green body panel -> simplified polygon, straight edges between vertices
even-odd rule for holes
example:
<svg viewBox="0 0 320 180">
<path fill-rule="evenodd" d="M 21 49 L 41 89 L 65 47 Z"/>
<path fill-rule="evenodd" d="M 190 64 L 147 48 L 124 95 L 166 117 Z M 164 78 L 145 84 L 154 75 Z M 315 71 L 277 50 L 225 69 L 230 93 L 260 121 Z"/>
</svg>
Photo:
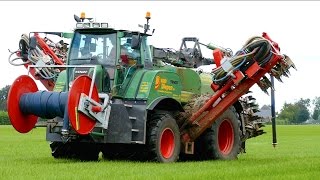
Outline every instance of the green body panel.
<svg viewBox="0 0 320 180">
<path fill-rule="evenodd" d="M 159 68 L 160 69 L 176 73 L 180 78 L 182 88 L 181 93 L 181 103 L 185 103 L 189 101 L 192 97 L 194 94 L 198 95 L 206 93 L 212 94 L 214 93 L 210 86 L 212 82 L 212 75 L 208 73 L 198 73 L 194 70 L 190 68 L 178 67 L 168 66 L 164 66 Z"/>
<path fill-rule="evenodd" d="M 62 35 L 63 39 L 64 38 L 72 39 L 74 34 L 73 32 L 63 32 Z"/>
<path fill-rule="evenodd" d="M 96 70 L 95 83 L 99 92 L 105 91 L 105 85 L 108 83 L 105 83 L 105 72 L 102 66 L 100 65 L 96 65 Z M 94 68 L 90 68 L 90 70 L 89 70 L 88 74 L 92 79 L 93 71 L 94 73 Z"/>
<path fill-rule="evenodd" d="M 180 78 L 176 73 L 168 71 L 158 70 L 137 70 L 134 74 L 126 88 L 124 98 L 126 99 L 147 100 L 147 104 L 149 104 L 153 101 L 159 97 L 163 97 L 163 96 L 172 98 L 180 102 L 181 98 L 181 92 L 182 88 Z"/>
<path fill-rule="evenodd" d="M 162 69 L 167 70 L 178 74 L 181 80 L 182 87 L 182 91 L 186 91 L 191 92 L 196 94 L 200 94 L 201 90 L 201 81 L 198 73 L 193 70 L 189 68 L 179 67 L 165 66 L 160 69 Z"/>
<path fill-rule="evenodd" d="M 129 76 L 125 81 L 124 86 L 122 88 L 121 95 L 126 99 L 136 99 L 137 91 L 139 88 L 141 83 L 140 82 L 141 79 L 146 71 L 147 70 L 141 69 L 137 70 L 132 74 L 132 75 L 130 79 L 129 80 Z"/>
<path fill-rule="evenodd" d="M 179 102 L 181 102 L 181 92 L 182 88 L 180 79 L 178 75 L 172 72 L 166 71 L 149 71 L 145 73 L 145 78 L 142 79 L 141 85 L 149 83 L 149 92 L 147 100 L 147 105 L 157 98 L 163 96 L 172 98 L 178 101 Z M 139 91 L 138 97 L 142 97 L 148 95 L 144 92 L 145 90 L 140 88 Z M 151 83 L 151 88 L 150 86 Z"/>
<path fill-rule="evenodd" d="M 212 81 L 212 75 L 208 73 L 203 73 L 199 74 L 199 76 L 201 80 L 201 94 L 205 94 L 206 93 L 211 94 L 215 93 L 214 92 L 211 87 Z"/>
<path fill-rule="evenodd" d="M 60 72 L 58 77 L 55 83 L 55 85 L 53 91 L 60 92 L 65 91 L 65 87 L 67 80 L 66 82 L 67 76 L 66 70 L 64 70 Z"/>
</svg>

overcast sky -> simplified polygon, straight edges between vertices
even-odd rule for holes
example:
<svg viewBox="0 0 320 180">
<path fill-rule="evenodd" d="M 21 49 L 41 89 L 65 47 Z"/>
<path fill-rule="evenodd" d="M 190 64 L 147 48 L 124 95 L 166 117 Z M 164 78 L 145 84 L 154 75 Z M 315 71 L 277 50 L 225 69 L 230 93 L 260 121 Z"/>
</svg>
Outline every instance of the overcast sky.
<svg viewBox="0 0 320 180">
<path fill-rule="evenodd" d="M 21 34 L 36 31 L 71 31 L 76 26 L 72 14 L 79 14 L 84 11 L 87 17 L 92 17 L 99 21 L 107 22 L 112 26 L 118 28 L 124 28 L 137 29 L 138 25 L 146 22 L 144 18 L 146 10 L 151 12 L 151 18 L 150 22 L 151 28 L 156 28 L 155 33 L 149 42 L 157 47 L 168 47 L 178 49 L 182 38 L 186 36 L 197 36 L 201 42 L 206 44 L 211 42 L 218 45 L 231 48 L 234 52 L 240 49 L 247 39 L 257 35 L 261 36 L 262 32 L 267 32 L 271 38 L 280 45 L 282 53 L 287 54 L 296 64 L 298 71 L 291 70 L 291 77 L 283 79 L 284 83 L 275 82 L 277 109 L 279 111 L 284 102 L 293 102 L 300 98 L 313 98 L 320 95 L 319 75 L 320 59 L 319 51 L 320 29 L 319 23 L 320 11 L 320 2 L 290 1 L 279 2 L 275 1 L 264 1 L 260 2 L 248 1 L 228 1 L 224 2 L 206 1 L 121 1 L 89 1 L 85 2 L 69 1 L 39 1 L 25 2 L 9 1 L 5 2 L 0 1 L 1 30 L 2 34 L 0 46 L 0 67 L 1 75 L 0 87 L 10 84 L 21 74 L 26 74 L 26 70 L 22 67 L 16 67 L 9 64 L 7 59 L 9 55 L 8 49 L 17 50 Z M 270 97 L 261 92 L 258 87 L 252 88 L 260 106 L 270 103 Z"/>
</svg>

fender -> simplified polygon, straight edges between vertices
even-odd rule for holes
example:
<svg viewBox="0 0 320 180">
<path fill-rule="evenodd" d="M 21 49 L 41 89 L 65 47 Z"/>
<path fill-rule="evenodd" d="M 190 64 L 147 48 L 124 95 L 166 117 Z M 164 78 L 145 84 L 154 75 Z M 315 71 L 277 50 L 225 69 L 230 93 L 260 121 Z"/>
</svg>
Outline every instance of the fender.
<svg viewBox="0 0 320 180">
<path fill-rule="evenodd" d="M 180 103 L 176 100 L 172 98 L 163 96 L 162 96 L 155 99 L 148 105 L 146 109 L 149 110 L 159 109 L 162 110 L 177 110 L 181 112 L 184 112 L 184 110 Z"/>
</svg>

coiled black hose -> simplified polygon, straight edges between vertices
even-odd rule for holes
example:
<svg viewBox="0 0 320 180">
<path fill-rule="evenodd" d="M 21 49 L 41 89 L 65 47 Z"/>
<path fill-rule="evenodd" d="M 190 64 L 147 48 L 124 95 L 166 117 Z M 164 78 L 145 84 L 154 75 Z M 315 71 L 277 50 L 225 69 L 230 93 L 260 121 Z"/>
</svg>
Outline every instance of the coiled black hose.
<svg viewBox="0 0 320 180">
<path fill-rule="evenodd" d="M 220 66 L 213 70 L 213 82 L 216 84 L 222 84 L 228 80 L 233 72 L 238 69 L 242 71 L 244 71 L 249 67 L 255 62 L 257 62 L 259 66 L 263 67 L 271 58 L 273 53 L 272 50 L 272 44 L 266 39 L 262 37 L 251 37 L 245 44 L 242 49 L 238 51 L 235 55 L 228 59 L 225 60 L 230 62 L 233 67 L 233 68 L 227 71 L 225 70 Z"/>
</svg>

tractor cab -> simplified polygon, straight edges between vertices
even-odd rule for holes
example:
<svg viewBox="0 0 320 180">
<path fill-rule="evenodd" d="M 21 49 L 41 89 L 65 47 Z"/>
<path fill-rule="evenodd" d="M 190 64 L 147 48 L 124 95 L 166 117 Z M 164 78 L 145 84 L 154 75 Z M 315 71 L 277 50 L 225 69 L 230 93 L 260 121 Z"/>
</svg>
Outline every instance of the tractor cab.
<svg viewBox="0 0 320 180">
<path fill-rule="evenodd" d="M 96 65 L 96 70 L 95 81 L 99 92 L 110 93 L 116 96 L 121 95 L 121 91 L 124 87 L 124 82 L 129 80 L 132 74 L 139 68 L 152 68 L 152 60 L 150 48 L 147 42 L 147 34 L 122 30 L 116 30 L 112 28 L 109 28 L 107 23 L 99 23 L 91 21 L 92 18 L 87 18 L 82 17 L 77 20 L 77 25 L 74 31 L 74 35 L 69 48 L 68 65 Z M 76 78 L 81 75 L 86 74 L 92 76 L 93 69 L 88 67 L 77 67 L 68 69 L 69 84 Z M 90 22 L 84 22 L 86 18 Z"/>
</svg>

